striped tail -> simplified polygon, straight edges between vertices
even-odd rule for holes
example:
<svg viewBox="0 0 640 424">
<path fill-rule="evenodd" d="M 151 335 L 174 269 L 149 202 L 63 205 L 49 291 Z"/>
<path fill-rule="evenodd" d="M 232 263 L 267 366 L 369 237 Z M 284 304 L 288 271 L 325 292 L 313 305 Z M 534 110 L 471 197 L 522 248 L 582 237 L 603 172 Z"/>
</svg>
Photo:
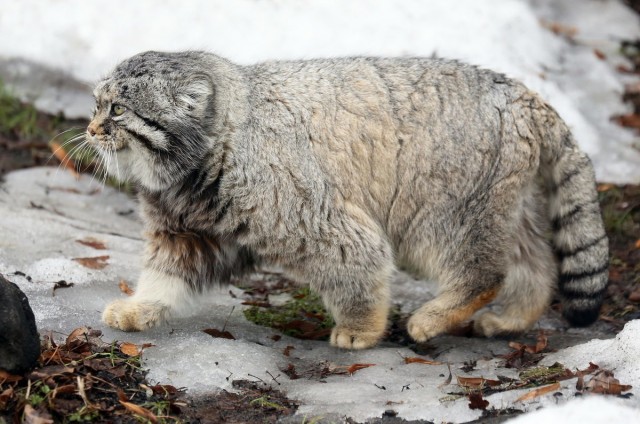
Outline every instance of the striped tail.
<svg viewBox="0 0 640 424">
<path fill-rule="evenodd" d="M 550 202 L 550 214 L 554 231 L 553 242 L 560 264 L 558 289 L 563 301 L 563 315 L 572 324 L 578 326 L 586 326 L 597 320 L 608 283 L 609 249 L 597 195 L 594 170 L 588 157 L 578 149 L 566 126 L 560 121 L 556 135 L 561 135 L 561 142 L 555 145 L 557 154 L 554 159 L 550 160 L 551 166 L 545 173 L 551 189 Z"/>
</svg>

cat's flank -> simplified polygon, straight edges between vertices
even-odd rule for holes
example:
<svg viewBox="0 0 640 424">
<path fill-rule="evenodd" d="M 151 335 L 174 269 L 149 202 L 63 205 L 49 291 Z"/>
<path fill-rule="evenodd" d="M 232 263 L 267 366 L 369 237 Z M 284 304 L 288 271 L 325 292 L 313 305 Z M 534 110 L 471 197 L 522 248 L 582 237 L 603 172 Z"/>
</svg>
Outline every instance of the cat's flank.
<svg viewBox="0 0 640 424">
<path fill-rule="evenodd" d="M 96 109 L 87 131 L 87 140 L 97 148 L 112 175 L 137 183 L 146 231 L 146 258 L 134 296 L 109 303 L 102 316 L 107 325 L 127 331 L 143 330 L 159 323 L 173 312 L 188 309 L 191 300 L 209 286 L 225 282 L 261 263 L 279 265 L 297 280 L 309 283 L 321 296 L 336 321 L 330 343 L 343 348 L 365 348 L 375 345 L 385 333 L 389 306 L 389 278 L 397 267 L 439 281 L 439 295 L 414 312 L 407 327 L 414 340 L 425 341 L 461 323 L 494 299 L 503 307 L 475 318 L 475 331 L 486 336 L 528 330 L 546 309 L 556 285 L 563 300 L 563 315 L 574 325 L 588 325 L 596 319 L 608 281 L 608 245 L 597 200 L 592 166 L 554 110 L 526 87 L 500 74 L 451 61 L 419 58 L 353 58 L 265 63 L 244 67 L 205 52 L 160 53 L 147 51 L 123 62 L 95 87 Z"/>
</svg>

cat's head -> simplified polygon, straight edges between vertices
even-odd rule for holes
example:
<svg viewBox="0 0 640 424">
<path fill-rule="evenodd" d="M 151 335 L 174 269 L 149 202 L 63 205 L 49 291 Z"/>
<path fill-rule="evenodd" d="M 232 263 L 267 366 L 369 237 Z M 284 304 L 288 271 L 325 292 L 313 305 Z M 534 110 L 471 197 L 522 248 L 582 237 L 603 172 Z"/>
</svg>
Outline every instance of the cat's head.
<svg viewBox="0 0 640 424">
<path fill-rule="evenodd" d="M 94 91 L 96 105 L 86 134 L 87 140 L 98 152 L 109 174 L 122 180 L 134 181 L 151 190 L 162 190 L 172 185 L 200 165 L 211 144 L 210 135 L 215 117 L 214 104 L 215 89 L 203 61 L 204 53 L 198 52 L 167 53 L 146 52 L 132 57 L 119 64 L 110 74 L 99 82 Z"/>
</svg>

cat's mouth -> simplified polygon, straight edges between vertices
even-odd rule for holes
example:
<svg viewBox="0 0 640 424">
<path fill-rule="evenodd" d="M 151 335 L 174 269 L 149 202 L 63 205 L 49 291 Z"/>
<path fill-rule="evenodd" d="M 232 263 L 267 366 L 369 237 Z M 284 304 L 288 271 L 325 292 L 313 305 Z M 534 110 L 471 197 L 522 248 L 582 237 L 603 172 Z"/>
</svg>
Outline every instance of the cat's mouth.
<svg viewBox="0 0 640 424">
<path fill-rule="evenodd" d="M 128 148 L 128 144 L 123 141 L 118 141 L 106 140 L 101 137 L 95 135 L 87 134 L 87 142 L 92 146 L 97 149 L 109 152 L 116 152 L 121 151 Z"/>
</svg>

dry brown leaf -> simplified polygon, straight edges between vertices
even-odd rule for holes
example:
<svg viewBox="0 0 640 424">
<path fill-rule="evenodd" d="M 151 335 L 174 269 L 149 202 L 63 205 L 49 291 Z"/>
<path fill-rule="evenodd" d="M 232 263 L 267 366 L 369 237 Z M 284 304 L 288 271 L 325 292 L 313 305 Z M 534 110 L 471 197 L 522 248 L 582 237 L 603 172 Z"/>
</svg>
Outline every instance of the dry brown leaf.
<svg viewBox="0 0 640 424">
<path fill-rule="evenodd" d="M 529 353 L 534 354 L 542 352 L 547 346 L 548 340 L 546 336 L 543 331 L 539 331 L 537 338 L 537 342 L 536 345 L 528 345 L 516 342 L 509 342 L 509 346 L 517 350 L 523 350 Z"/>
<path fill-rule="evenodd" d="M 606 183 L 602 183 L 597 185 L 597 191 L 600 192 L 605 192 L 610 190 L 614 188 L 615 186 L 614 184 Z"/>
<path fill-rule="evenodd" d="M 16 375 L 11 374 L 4 370 L 0 369 L 0 384 L 16 382 L 22 380 L 23 378 L 22 376 Z"/>
<path fill-rule="evenodd" d="M 557 35 L 562 36 L 569 38 L 574 37 L 578 33 L 578 29 L 575 27 L 566 25 L 556 22 L 552 22 L 542 21 L 542 26 L 548 29 Z"/>
<path fill-rule="evenodd" d="M 120 403 L 130 412 L 143 418 L 146 418 L 154 424 L 158 422 L 157 416 L 149 410 L 145 408 L 130 402 L 120 400 Z"/>
<path fill-rule="evenodd" d="M 215 329 L 204 329 L 202 331 L 216 338 L 223 338 L 228 339 L 235 340 L 235 337 L 228 331 L 223 331 Z"/>
<path fill-rule="evenodd" d="M 597 58 L 601 60 L 606 60 L 606 56 L 605 53 L 598 49 L 594 49 L 594 53 Z"/>
<path fill-rule="evenodd" d="M 347 372 L 350 376 L 359 370 L 373 366 L 377 365 L 376 364 L 366 363 L 355 363 L 357 364 L 353 364 L 347 368 Z"/>
<path fill-rule="evenodd" d="M 287 345 L 284 349 L 283 351 L 283 355 L 288 357 L 290 354 L 291 350 L 295 349 L 295 347 L 291 345 Z"/>
<path fill-rule="evenodd" d="M 108 265 L 107 261 L 110 257 L 106 255 L 103 256 L 91 257 L 74 258 L 71 260 L 78 262 L 83 266 L 92 269 L 103 269 Z"/>
<path fill-rule="evenodd" d="M 23 423 L 30 424 L 53 424 L 54 421 L 51 415 L 45 410 L 38 410 L 34 409 L 31 405 L 27 403 L 24 409 L 24 414 Z"/>
<path fill-rule="evenodd" d="M 612 118 L 613 121 L 624 127 L 635 128 L 640 128 L 640 115 L 632 113 L 625 115 L 619 115 Z"/>
<path fill-rule="evenodd" d="M 613 372 L 604 369 L 595 373 L 590 380 L 584 386 L 585 390 L 593 393 L 606 394 L 619 395 L 626 391 L 631 390 L 633 386 L 620 384 L 619 380 L 615 378 Z"/>
<path fill-rule="evenodd" d="M 131 357 L 136 356 L 138 356 L 141 352 L 135 344 L 127 342 L 123 342 L 120 346 L 120 351 L 124 354 Z"/>
<path fill-rule="evenodd" d="M 133 295 L 134 294 L 134 290 L 130 288 L 126 281 L 123 278 L 119 283 L 119 288 L 121 291 L 122 292 L 129 296 Z"/>
<path fill-rule="evenodd" d="M 443 365 L 444 363 L 438 361 L 428 360 L 423 358 L 417 357 L 405 357 L 404 360 L 406 364 L 417 363 L 429 365 Z"/>
<path fill-rule="evenodd" d="M 91 237 L 85 237 L 84 239 L 76 240 L 76 242 L 86 246 L 92 247 L 93 249 L 100 250 L 104 250 L 106 249 L 106 245 L 101 241 L 95 238 Z"/>
<path fill-rule="evenodd" d="M 540 387 L 523 395 L 519 397 L 516 401 L 521 401 L 530 400 L 535 398 L 549 393 L 554 392 L 560 389 L 560 382 L 555 383 L 547 386 Z"/>
<path fill-rule="evenodd" d="M 66 341 L 66 345 L 69 345 L 75 341 L 85 342 L 90 331 L 89 328 L 85 327 L 80 327 L 75 329 L 67 336 Z"/>
<path fill-rule="evenodd" d="M 60 161 L 62 166 L 66 168 L 77 178 L 80 177 L 76 170 L 76 165 L 64 149 L 58 142 L 52 141 L 49 145 L 52 152 L 55 157 Z"/>
<path fill-rule="evenodd" d="M 28 378 L 33 381 L 36 380 L 44 379 L 64 374 L 71 374 L 75 372 L 75 368 L 71 367 L 67 367 L 62 365 L 50 365 L 52 366 L 47 366 L 36 369 L 29 374 Z"/>
<path fill-rule="evenodd" d="M 640 249 L 640 239 L 638 239 L 634 244 L 634 246 L 636 249 Z"/>
<path fill-rule="evenodd" d="M 473 410 L 476 409 L 485 410 L 489 406 L 489 402 L 487 400 L 483 399 L 482 394 L 478 392 L 474 392 L 476 393 L 470 393 L 468 396 L 470 403 L 468 404 L 469 408 Z"/>
<path fill-rule="evenodd" d="M 13 387 L 9 387 L 1 393 L 0 394 L 0 411 L 5 410 L 9 400 L 13 397 L 14 393 Z"/>
</svg>

